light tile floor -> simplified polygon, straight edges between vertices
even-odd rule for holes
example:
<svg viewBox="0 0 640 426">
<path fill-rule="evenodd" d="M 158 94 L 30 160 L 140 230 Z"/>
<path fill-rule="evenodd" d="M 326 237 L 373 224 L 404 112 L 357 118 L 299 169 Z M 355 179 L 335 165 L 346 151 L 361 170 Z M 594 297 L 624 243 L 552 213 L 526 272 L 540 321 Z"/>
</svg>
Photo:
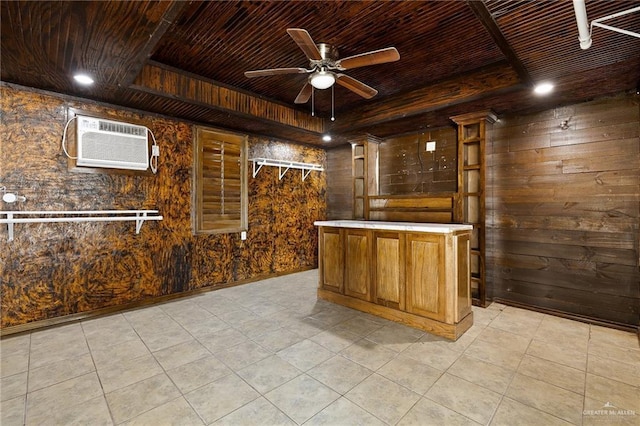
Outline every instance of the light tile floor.
<svg viewBox="0 0 640 426">
<path fill-rule="evenodd" d="M 474 326 L 455 343 L 404 326 L 316 299 L 317 270 L 313 270 L 216 291 L 163 304 L 3 339 L 0 344 L 1 370 L 1 425 L 117 425 L 206 424 L 239 425 L 265 424 L 352 425 L 471 425 L 640 424 L 640 350 L 636 335 L 496 304 L 484 309 L 474 308 Z"/>
</svg>

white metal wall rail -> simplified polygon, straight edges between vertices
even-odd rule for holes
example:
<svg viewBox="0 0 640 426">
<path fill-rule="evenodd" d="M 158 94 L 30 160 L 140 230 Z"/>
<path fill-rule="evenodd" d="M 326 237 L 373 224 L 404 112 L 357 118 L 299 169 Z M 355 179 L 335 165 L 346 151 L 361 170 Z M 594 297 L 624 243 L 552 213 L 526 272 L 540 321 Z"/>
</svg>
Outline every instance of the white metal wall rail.
<svg viewBox="0 0 640 426">
<path fill-rule="evenodd" d="M 163 216 L 159 215 L 157 210 L 85 210 L 83 211 L 0 211 L 0 224 L 7 224 L 8 234 L 8 241 L 12 241 L 14 236 L 14 224 L 25 223 L 52 223 L 75 222 L 103 222 L 136 221 L 136 234 L 139 234 L 141 228 L 144 222 L 149 220 L 156 221 L 163 220 Z M 29 217 L 17 217 L 19 216 L 31 216 Z"/>
<path fill-rule="evenodd" d="M 289 169 L 298 169 L 302 170 L 302 181 L 304 181 L 311 171 L 323 171 L 322 166 L 315 164 L 272 159 L 262 158 L 253 158 L 248 161 L 253 161 L 253 172 L 252 176 L 255 178 L 262 166 L 269 166 L 278 167 L 279 171 L 279 180 L 283 177 Z"/>
</svg>

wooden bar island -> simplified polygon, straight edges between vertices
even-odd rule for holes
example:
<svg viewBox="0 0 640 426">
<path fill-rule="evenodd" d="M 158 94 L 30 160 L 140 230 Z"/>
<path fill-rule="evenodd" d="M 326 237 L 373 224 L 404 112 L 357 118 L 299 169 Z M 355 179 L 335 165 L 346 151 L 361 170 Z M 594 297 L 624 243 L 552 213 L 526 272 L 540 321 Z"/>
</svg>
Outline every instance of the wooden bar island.
<svg viewBox="0 0 640 426">
<path fill-rule="evenodd" d="M 474 323 L 471 302 L 469 265 L 471 225 L 365 221 L 350 220 L 316 221 L 319 231 L 319 280 L 318 297 L 322 299 L 401 323 L 454 340 L 461 336 Z"/>
</svg>

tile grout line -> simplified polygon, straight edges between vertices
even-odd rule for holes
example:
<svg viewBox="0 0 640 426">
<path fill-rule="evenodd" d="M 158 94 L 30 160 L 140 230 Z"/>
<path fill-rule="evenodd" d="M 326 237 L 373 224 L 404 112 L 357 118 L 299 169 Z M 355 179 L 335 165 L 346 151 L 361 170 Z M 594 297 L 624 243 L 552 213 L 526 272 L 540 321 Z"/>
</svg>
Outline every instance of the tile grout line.
<svg viewBox="0 0 640 426">
<path fill-rule="evenodd" d="M 463 356 L 470 356 L 465 354 L 467 350 L 475 341 L 479 340 L 479 337 L 483 331 L 487 329 L 492 321 L 502 313 L 502 309 L 499 314 L 494 317 L 491 321 L 486 324 L 478 335 L 474 337 L 467 347 L 462 351 L 456 361 L 449 366 L 443 373 L 443 375 L 448 373 L 456 377 L 458 377 L 453 374 L 448 372 L 451 367 Z M 501 397 L 497 404 L 495 409 L 491 416 L 486 424 L 489 425 L 492 420 L 494 415 L 500 405 L 502 401 L 502 394 Z M 464 414 L 454 410 L 453 411 L 464 417 L 469 419 L 471 421 L 475 421 Z M 439 404 L 437 401 L 433 401 L 430 397 L 430 400 Z M 459 379 L 467 381 L 462 378 Z M 468 382 L 471 383 L 473 382 Z M 426 396 L 426 391 L 425 394 Z"/>
<path fill-rule="evenodd" d="M 422 393 L 418 399 L 412 406 L 401 418 L 398 422 L 402 421 L 403 418 L 406 417 L 409 412 L 419 403 L 421 399 L 425 398 L 454 412 L 461 416 L 462 416 L 470 420 L 475 422 L 475 420 L 471 419 L 465 415 L 459 412 L 448 407 L 444 406 L 438 402 L 428 397 L 427 394 L 432 387 L 444 376 L 457 360 L 459 360 L 461 356 L 463 356 L 465 351 L 461 351 L 458 355 L 455 361 L 448 367 L 444 370 L 440 370 L 427 364 L 424 364 L 439 371 L 441 371 L 441 373 L 436 380 L 434 380 L 427 390 L 423 394 Z M 398 353 L 398 356 L 403 352 L 407 350 L 409 346 L 402 351 Z M 471 343 L 476 340 L 478 336 L 475 336 Z M 414 344 L 420 341 L 421 338 L 417 340 Z M 422 361 L 416 360 L 420 363 Z M 459 378 L 463 381 L 465 379 Z M 402 386 L 404 385 L 397 383 Z M 416 393 L 418 392 L 413 391 Z M 456 352 L 458 351 L 453 351 Z"/>
<path fill-rule="evenodd" d="M 180 398 L 184 398 L 193 411 L 202 421 L 206 425 L 206 421 L 202 418 L 198 412 L 184 396 L 184 394 L 167 372 L 161 363 L 159 362 L 138 331 L 127 317 L 123 315 L 124 319 L 138 337 L 140 341 L 145 347 L 161 369 L 163 373 L 169 380 L 180 394 L 181 395 L 167 402 L 175 401 Z M 159 407 L 160 406 L 155 406 L 124 421 L 130 421 Z M 123 389 L 136 384 L 148 379 L 144 379 L 119 389 Z M 182 328 L 182 325 L 180 324 L 168 314 L 167 315 Z M 182 343 L 178 343 L 170 347 L 176 346 Z M 160 374 L 149 377 L 152 378 L 160 375 Z M 107 402 L 110 410 L 111 408 Z M 164 311 L 160 307 L 160 310 Z M 204 348 L 208 351 L 208 348 Z M 119 390 L 117 389 L 111 392 Z M 106 399 L 106 393 L 105 395 L 105 401 Z M 114 420 L 114 425 L 116 424 Z M 188 330 L 186 330 L 188 334 Z"/>
<path fill-rule="evenodd" d="M 27 365 L 27 388 L 25 393 L 24 402 L 23 425 L 27 425 L 27 413 L 29 398 L 29 381 L 31 369 L 31 357 L 32 335 L 33 332 L 29 332 L 28 358 Z"/>
<path fill-rule="evenodd" d="M 167 313 L 170 317 L 184 329 L 192 338 L 206 349 L 209 354 L 228 368 L 230 372 L 229 374 L 225 374 L 224 376 L 189 391 L 189 393 L 199 390 L 222 378 L 233 374 L 254 390 L 259 396 L 230 412 L 225 414 L 219 418 L 214 420 L 214 422 L 223 418 L 253 402 L 262 397 L 271 405 L 275 407 L 280 412 L 295 423 L 297 423 L 275 405 L 261 392 L 249 383 L 233 368 L 222 360 L 219 359 L 214 353 L 201 343 L 197 336 L 193 334 L 171 315 Z M 251 342 L 257 345 L 272 355 L 269 356 L 277 356 L 277 352 L 274 352 L 264 347 L 247 336 L 247 335 L 205 308 L 203 307 L 204 310 L 208 312 L 213 316 L 221 320 L 231 328 L 239 332 Z M 202 417 L 198 411 L 185 396 L 183 392 L 171 378 L 162 365 L 158 362 L 165 373 L 175 386 L 192 409 L 205 424 L 207 424 L 206 420 Z M 279 385 L 279 387 L 293 380 L 306 372 L 300 370 L 301 374 Z M 263 360 L 261 359 L 242 367 L 238 370 L 254 365 Z M 243 343 L 239 343 L 224 349 L 226 350 L 237 346 Z M 155 355 L 150 351 L 156 360 Z M 247 310 L 248 313 L 253 311 Z M 283 330 L 283 327 L 278 328 Z M 169 347 L 177 346 L 178 344 Z"/>
<path fill-rule="evenodd" d="M 442 376 L 449 374 L 462 380 L 472 384 L 476 384 L 463 378 L 459 377 L 454 374 L 448 372 L 451 367 L 463 356 L 469 356 L 474 359 L 478 359 L 466 354 L 467 349 L 476 341 L 482 332 L 488 328 L 490 323 L 501 314 L 497 314 L 488 324 L 484 325 L 480 333 L 476 336 L 473 339 L 462 352 L 460 352 L 458 356 L 454 362 L 450 366 L 445 369 L 439 377 L 429 388 L 425 393 L 423 397 L 452 411 L 468 419 L 473 422 L 478 423 L 464 414 L 452 408 L 444 406 L 439 402 L 434 400 L 426 395 L 429 391 Z M 502 399 L 501 399 L 496 406 L 496 410 L 499 405 Z M 489 424 L 491 419 L 486 423 Z M 480 361 L 486 362 L 488 361 L 481 360 Z M 501 309 L 500 313 L 503 311 Z M 495 364 L 489 363 L 493 365 Z"/>
<path fill-rule="evenodd" d="M 587 342 L 586 353 L 586 362 L 584 374 L 583 398 L 583 411 L 581 417 L 582 423 L 584 423 L 585 417 L 585 412 L 587 408 L 587 385 L 589 365 L 589 359 L 590 355 L 589 353 L 589 349 L 591 342 L 593 330 L 591 324 L 589 324 L 589 333 Z"/>
<path fill-rule="evenodd" d="M 198 417 L 204 425 L 208 425 L 206 421 L 199 412 L 186 397 L 185 394 L 169 374 L 162 364 L 158 360 L 146 343 L 138 333 L 134 326 L 127 320 L 151 355 L 162 370 L 164 374 L 169 380 L 180 394 L 180 396 L 168 402 L 174 401 L 180 398 L 183 398 L 191 409 Z M 193 338 L 198 344 L 202 345 L 209 354 L 228 368 L 224 362 L 220 360 L 205 346 L 187 329 L 171 315 L 165 311 L 160 307 L 164 314 L 170 317 L 176 324 Z M 131 419 L 129 421 L 134 419 L 159 407 L 157 406 L 142 413 L 140 413 Z M 156 352 L 183 344 L 183 342 L 160 349 Z M 207 383 L 186 393 L 189 393 L 198 390 L 209 384 Z M 210 314 L 219 319 L 230 326 L 227 322 L 221 319 L 212 313 Z M 226 377 L 227 375 L 221 377 Z"/>
<path fill-rule="evenodd" d="M 535 335 L 540 328 L 544 318 L 544 315 L 538 324 L 532 338 L 530 339 L 528 344 L 519 360 L 518 365 L 513 372 L 510 379 L 508 384 L 505 389 L 501 394 L 498 403 L 494 409 L 492 414 L 486 424 L 489 426 L 494 419 L 497 412 L 512 384 L 516 376 L 524 358 L 529 348 L 535 337 Z M 486 327 L 489 327 L 491 323 L 501 315 L 503 314 L 504 310 L 503 308 L 500 312 Z"/>
<path fill-rule="evenodd" d="M 526 350 L 525 350 L 517 368 L 506 390 L 501 399 L 501 403 L 505 396 L 506 398 L 506 393 L 511 385 L 517 374 L 523 374 L 518 372 L 519 370 L 525 355 L 527 355 Z M 526 406 L 543 412 L 549 415 L 566 422 L 571 423 L 570 421 L 560 417 L 553 413 L 548 412 L 529 405 L 519 400 L 513 399 L 513 400 L 522 404 Z M 551 316 L 543 313 L 543 317 L 538 325 L 535 332 L 528 345 L 527 350 L 532 343 L 545 318 L 550 318 Z M 540 381 L 544 383 L 573 393 L 577 393 L 554 384 L 531 377 L 532 379 Z M 571 368 L 574 368 L 557 362 L 538 357 L 534 355 L 529 355 L 529 356 L 556 364 Z M 582 424 L 583 420 L 581 415 L 581 420 L 578 426 Z M 583 407 L 584 405 L 584 395 L 582 395 L 583 401 Z M 585 375 L 586 373 L 586 366 L 585 368 Z"/>
<path fill-rule="evenodd" d="M 91 358 L 95 373 L 101 388 L 103 398 L 113 425 L 116 425 L 115 419 L 110 406 L 107 400 L 105 391 L 103 385 L 102 380 L 99 375 L 97 365 L 95 361 L 92 349 L 88 341 L 87 336 L 85 332 L 84 325 L 84 321 L 80 321 L 80 325 L 83 335 L 85 339 L 85 342 L 89 350 L 89 354 Z"/>
</svg>

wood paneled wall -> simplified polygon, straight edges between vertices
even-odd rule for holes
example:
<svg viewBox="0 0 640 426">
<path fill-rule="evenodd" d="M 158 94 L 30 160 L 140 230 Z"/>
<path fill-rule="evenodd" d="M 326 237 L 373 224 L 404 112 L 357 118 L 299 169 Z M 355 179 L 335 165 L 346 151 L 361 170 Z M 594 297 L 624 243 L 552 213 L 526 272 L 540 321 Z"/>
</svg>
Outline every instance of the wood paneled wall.
<svg viewBox="0 0 640 426">
<path fill-rule="evenodd" d="M 637 95 L 621 96 L 549 110 L 538 114 L 518 117 L 502 117 L 493 127 L 487 146 L 487 287 L 490 298 L 585 318 L 638 327 L 640 314 L 640 109 Z M 409 135 L 387 139 L 379 145 L 380 194 L 415 197 L 456 191 L 456 135 L 453 127 L 421 135 Z M 350 147 L 328 151 L 328 209 L 331 219 L 348 218 L 351 213 L 350 170 Z M 433 139 L 438 141 L 435 154 L 425 152 L 424 143 Z"/>
<path fill-rule="evenodd" d="M 417 134 L 413 134 L 387 139 L 379 145 L 379 175 L 380 195 L 391 195 L 425 193 L 430 194 L 448 192 L 455 192 L 457 187 L 457 149 L 456 128 L 452 126 Z M 436 150 L 432 152 L 426 152 L 425 145 L 427 141 L 436 141 Z"/>
<path fill-rule="evenodd" d="M 1 202 L 1 209 L 46 210 L 158 209 L 165 219 L 159 222 L 146 222 L 137 236 L 133 222 L 40 224 L 15 224 L 15 241 L 7 242 L 6 226 L 0 228 L 0 258 L 1 326 L 6 327 L 114 306 L 150 300 L 155 297 L 206 287 L 214 287 L 248 279 L 317 267 L 317 231 L 312 222 L 326 218 L 326 173 L 312 172 L 303 183 L 299 173 L 289 172 L 279 181 L 277 168 L 263 167 L 255 178 L 249 177 L 249 227 L 247 241 L 240 241 L 240 234 L 193 235 L 191 222 L 192 148 L 192 124 L 139 113 L 2 84 L 0 88 L 1 109 L 0 138 L 0 185 L 27 197 L 27 201 L 9 206 Z M 161 149 L 158 174 L 151 176 L 70 172 L 60 145 L 69 107 L 146 125 L 154 132 Z M 262 157 L 327 164 L 324 150 L 254 137 L 249 138 L 249 157 Z"/>
<path fill-rule="evenodd" d="M 628 95 L 560 108 L 525 117 L 503 117 L 493 127 L 487 147 L 488 156 L 487 183 L 487 263 L 489 296 L 505 300 L 628 325 L 638 325 L 640 306 L 639 237 L 640 191 L 640 110 L 637 96 Z"/>
<path fill-rule="evenodd" d="M 455 215 L 455 206 L 456 194 L 438 193 L 433 195 L 418 194 L 418 196 L 402 195 L 377 196 L 368 198 L 369 204 L 369 219 L 374 220 L 398 222 L 448 223 L 453 223 Z"/>
<path fill-rule="evenodd" d="M 344 145 L 328 150 L 326 154 L 327 158 L 327 217 L 332 220 L 345 219 L 353 219 L 353 194 L 352 171 L 352 149 L 351 145 Z"/>
</svg>

